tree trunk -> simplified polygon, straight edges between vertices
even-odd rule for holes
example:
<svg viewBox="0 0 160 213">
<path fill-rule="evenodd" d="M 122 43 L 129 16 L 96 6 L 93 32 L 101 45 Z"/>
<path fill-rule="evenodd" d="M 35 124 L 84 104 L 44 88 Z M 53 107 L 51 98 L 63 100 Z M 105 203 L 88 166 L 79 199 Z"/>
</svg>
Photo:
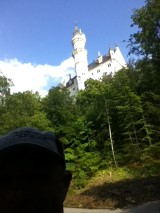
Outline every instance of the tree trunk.
<svg viewBox="0 0 160 213">
<path fill-rule="evenodd" d="M 109 130 L 110 140 L 112 152 L 113 157 L 116 168 L 117 166 L 117 164 L 115 156 L 114 148 L 113 144 L 112 133 L 110 124 L 109 117 L 108 118 L 108 124 Z"/>
<path fill-rule="evenodd" d="M 117 167 L 117 164 L 115 155 L 113 142 L 112 133 L 110 122 L 108 108 L 107 109 L 106 99 L 105 101 L 105 106 L 107 114 L 107 118 L 109 131 L 110 140 L 112 153 L 114 161 L 115 166 Z"/>
</svg>

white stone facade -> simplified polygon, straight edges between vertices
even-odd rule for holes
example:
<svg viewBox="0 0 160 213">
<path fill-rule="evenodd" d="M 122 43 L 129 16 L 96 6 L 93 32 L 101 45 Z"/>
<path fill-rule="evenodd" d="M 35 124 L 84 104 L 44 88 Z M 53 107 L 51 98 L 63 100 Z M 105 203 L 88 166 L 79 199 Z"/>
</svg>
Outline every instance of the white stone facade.
<svg viewBox="0 0 160 213">
<path fill-rule="evenodd" d="M 72 77 L 71 79 L 71 75 L 69 80 L 66 84 L 67 89 L 70 91 L 71 96 L 76 96 L 76 95 L 79 90 L 83 90 L 85 87 L 84 83 L 87 79 L 91 78 L 97 80 L 101 80 L 102 76 L 108 74 L 112 73 L 113 74 L 119 70 L 125 67 L 126 67 L 126 63 L 118 46 L 116 46 L 114 50 L 110 48 L 107 54 L 103 56 L 99 53 L 97 59 L 92 62 L 92 63 L 88 64 L 87 55 L 87 51 L 85 48 L 86 38 L 84 33 L 83 33 L 76 25 L 73 33 L 72 42 L 73 48 L 72 55 L 74 59 L 75 65 L 76 76 Z"/>
</svg>

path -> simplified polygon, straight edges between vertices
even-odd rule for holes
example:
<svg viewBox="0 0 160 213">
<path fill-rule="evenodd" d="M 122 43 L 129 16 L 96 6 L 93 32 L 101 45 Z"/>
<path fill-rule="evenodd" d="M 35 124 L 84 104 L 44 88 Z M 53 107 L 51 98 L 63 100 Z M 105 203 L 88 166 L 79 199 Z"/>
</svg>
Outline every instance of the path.
<svg viewBox="0 0 160 213">
<path fill-rule="evenodd" d="M 130 209 L 121 210 L 121 209 L 112 210 L 104 209 L 103 210 L 101 209 L 94 210 L 92 209 L 88 210 L 90 209 L 81 209 L 69 208 L 65 208 L 64 213 L 160 213 L 160 201 L 155 201 L 151 202 L 144 204 L 140 206 L 134 207 Z"/>
</svg>

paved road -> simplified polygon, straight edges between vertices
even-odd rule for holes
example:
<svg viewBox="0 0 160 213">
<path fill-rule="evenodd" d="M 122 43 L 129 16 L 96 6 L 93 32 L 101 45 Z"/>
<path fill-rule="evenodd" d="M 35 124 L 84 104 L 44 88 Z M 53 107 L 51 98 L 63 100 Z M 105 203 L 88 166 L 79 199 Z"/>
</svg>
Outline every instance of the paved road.
<svg viewBox="0 0 160 213">
<path fill-rule="evenodd" d="M 99 209 L 95 210 L 91 209 L 92 210 L 86 209 L 81 209 L 69 208 L 65 208 L 64 213 L 160 213 L 160 201 L 154 201 L 152 202 L 151 202 L 144 204 L 140 206 L 135 207 L 130 209 L 118 209 L 114 210 L 102 209 L 103 210 Z"/>
</svg>

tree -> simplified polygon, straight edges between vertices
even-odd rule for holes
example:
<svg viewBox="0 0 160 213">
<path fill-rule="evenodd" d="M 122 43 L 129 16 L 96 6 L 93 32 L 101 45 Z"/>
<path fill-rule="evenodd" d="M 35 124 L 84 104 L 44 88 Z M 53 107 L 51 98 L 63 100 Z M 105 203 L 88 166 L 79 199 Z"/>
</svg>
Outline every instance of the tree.
<svg viewBox="0 0 160 213">
<path fill-rule="evenodd" d="M 97 80 L 96 80 L 91 79 L 87 80 L 85 84 L 86 88 L 85 90 L 80 92 L 77 98 L 77 103 L 85 114 L 86 115 L 86 119 L 92 124 L 92 128 L 95 132 L 95 136 L 97 143 L 97 148 L 100 152 L 104 154 L 105 157 L 110 154 L 106 151 L 110 152 L 111 151 L 106 149 L 108 149 L 108 142 L 109 142 L 113 159 L 114 164 L 117 166 L 116 158 L 115 153 L 113 142 L 113 137 L 111 124 L 112 120 L 111 115 L 111 99 L 110 95 L 109 84 L 106 84 Z"/>
<path fill-rule="evenodd" d="M 120 152 L 124 153 L 123 157 L 125 160 L 125 156 L 130 160 L 137 160 L 140 156 L 141 150 L 146 146 L 151 145 L 150 129 L 144 115 L 143 109 L 140 97 L 136 94 L 134 86 L 129 77 L 130 73 L 129 69 L 123 69 L 117 72 L 113 78 L 113 81 L 111 86 L 112 96 L 114 100 L 113 105 L 114 103 L 114 114 L 112 117 L 113 129 L 114 133 L 114 138 L 116 139 L 118 148 Z"/>
<path fill-rule="evenodd" d="M 29 91 L 25 91 L 27 92 L 23 92 L 15 93 L 11 95 L 7 95 L 5 99 L 5 102 L 2 108 L 0 116 L 0 134 L 4 134 L 16 128 L 24 127 L 25 126 L 29 126 L 36 127 L 42 130 L 45 130 L 50 128 L 50 122 L 46 117 L 46 115 L 42 110 L 40 97 L 38 93 L 33 93 Z"/>
<path fill-rule="evenodd" d="M 65 126 L 67 126 L 68 123 L 74 121 L 76 115 L 75 110 L 75 106 L 74 101 L 72 97 L 70 97 L 69 93 L 66 88 L 58 87 L 54 87 L 50 89 L 48 95 L 44 98 L 42 102 L 43 104 L 43 108 L 47 115 L 47 118 L 51 121 L 54 128 L 58 130 L 58 127 L 60 130 L 60 127 Z"/>
<path fill-rule="evenodd" d="M 13 86 L 13 81 L 12 83 L 11 79 L 6 78 L 0 71 L 0 104 L 3 104 L 4 102 L 4 98 L 8 95 L 10 94 L 10 87 Z"/>
<path fill-rule="evenodd" d="M 145 91 L 141 96 L 142 103 L 144 111 L 144 115 L 147 123 L 148 126 L 149 124 L 150 133 L 153 143 L 155 143 L 159 142 L 160 134 L 160 95 L 152 92 L 151 91 L 149 92 Z"/>
<path fill-rule="evenodd" d="M 134 33 L 135 34 L 130 35 L 129 43 L 130 49 L 130 53 L 135 53 L 133 54 L 145 56 L 148 58 L 152 58 L 154 62 L 159 64 L 160 52 L 160 1 L 158 0 L 146 0 L 146 5 L 139 9 L 134 10 L 134 12 L 132 16 L 133 24 L 130 26 L 134 26 L 134 25 L 138 26 L 138 32 Z"/>
</svg>

